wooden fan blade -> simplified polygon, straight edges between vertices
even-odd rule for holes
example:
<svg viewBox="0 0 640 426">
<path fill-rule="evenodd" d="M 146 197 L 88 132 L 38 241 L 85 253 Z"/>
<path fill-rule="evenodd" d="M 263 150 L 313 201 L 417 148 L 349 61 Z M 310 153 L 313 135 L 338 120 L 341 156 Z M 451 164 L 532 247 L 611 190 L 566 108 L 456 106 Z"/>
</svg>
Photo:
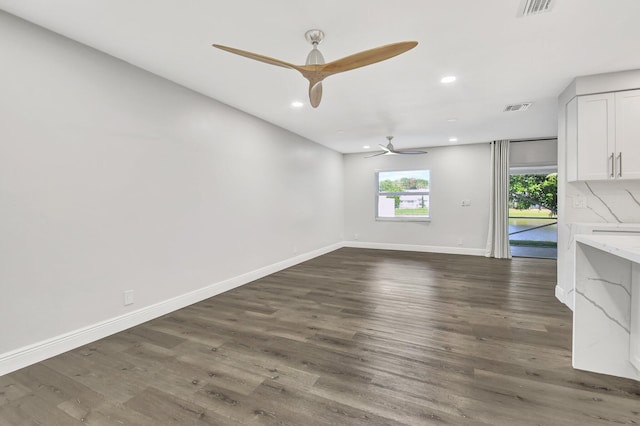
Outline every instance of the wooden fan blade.
<svg viewBox="0 0 640 426">
<path fill-rule="evenodd" d="M 317 108 L 319 106 L 322 96 L 322 82 L 318 82 L 314 85 L 310 80 L 309 91 L 309 97 L 311 105 L 313 108 Z"/>
<path fill-rule="evenodd" d="M 379 62 L 393 57 L 405 52 L 415 47 L 418 43 L 414 41 L 408 41 L 391 44 L 360 52 L 323 65 L 296 65 L 277 59 L 247 51 L 242 50 L 218 44 L 213 44 L 213 47 L 241 56 L 269 64 L 296 70 L 302 74 L 309 82 L 309 96 L 312 107 L 316 108 L 319 106 L 322 96 L 322 80 L 330 75 L 354 69 Z M 388 148 L 382 147 L 387 152 L 391 152 Z"/>
<path fill-rule="evenodd" d="M 217 44 L 213 44 L 212 46 L 222 50 L 242 56 L 262 62 L 269 64 L 301 71 L 301 68 L 298 66 L 290 63 L 266 56 L 242 50 L 222 45 Z"/>
<path fill-rule="evenodd" d="M 414 41 L 406 41 L 382 46 L 372 49 L 360 52 L 328 63 L 319 67 L 322 73 L 326 76 L 358 68 L 379 62 L 393 57 L 403 53 L 417 46 L 418 42 Z"/>
</svg>

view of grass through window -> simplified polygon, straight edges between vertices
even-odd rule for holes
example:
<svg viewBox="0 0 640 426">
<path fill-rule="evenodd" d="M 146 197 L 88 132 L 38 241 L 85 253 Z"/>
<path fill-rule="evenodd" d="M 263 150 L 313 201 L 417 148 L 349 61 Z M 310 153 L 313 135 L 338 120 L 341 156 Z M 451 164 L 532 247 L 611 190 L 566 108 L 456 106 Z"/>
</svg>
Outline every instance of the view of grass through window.
<svg viewBox="0 0 640 426">
<path fill-rule="evenodd" d="M 430 175 L 429 170 L 411 170 L 409 171 L 382 171 L 377 173 L 377 217 L 385 219 L 402 218 L 416 219 L 417 220 L 428 218 L 430 205 L 429 182 Z"/>
<path fill-rule="evenodd" d="M 512 254 L 516 256 L 539 257 L 557 257 L 557 173 L 551 174 L 523 174 L 510 176 L 509 201 L 509 237 Z"/>
</svg>

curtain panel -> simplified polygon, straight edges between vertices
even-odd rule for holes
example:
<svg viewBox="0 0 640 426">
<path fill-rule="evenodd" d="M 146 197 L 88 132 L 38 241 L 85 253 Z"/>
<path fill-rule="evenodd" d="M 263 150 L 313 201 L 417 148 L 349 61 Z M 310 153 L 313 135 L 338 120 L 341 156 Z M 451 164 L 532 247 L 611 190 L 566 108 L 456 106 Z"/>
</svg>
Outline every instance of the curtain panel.
<svg viewBox="0 0 640 426">
<path fill-rule="evenodd" d="M 509 150 L 510 142 L 506 140 L 491 141 L 491 178 L 489 230 L 486 251 L 484 256 L 505 259 L 511 259 L 508 225 L 509 225 L 508 212 L 509 176 Z"/>
</svg>

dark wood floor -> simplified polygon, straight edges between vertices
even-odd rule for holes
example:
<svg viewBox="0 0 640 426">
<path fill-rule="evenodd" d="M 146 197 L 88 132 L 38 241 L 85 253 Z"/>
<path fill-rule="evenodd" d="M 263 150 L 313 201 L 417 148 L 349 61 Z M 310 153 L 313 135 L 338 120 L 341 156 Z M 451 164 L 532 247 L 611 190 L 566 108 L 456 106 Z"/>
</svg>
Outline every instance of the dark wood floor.
<svg viewBox="0 0 640 426">
<path fill-rule="evenodd" d="M 353 249 L 342 249 L 158 319 L 0 378 L 0 425 L 229 425 L 396 425 L 591 425 L 640 423 L 640 383 L 571 369 L 571 312 L 554 298 L 556 261 L 524 258 L 509 261 L 466 256 Z"/>
</svg>

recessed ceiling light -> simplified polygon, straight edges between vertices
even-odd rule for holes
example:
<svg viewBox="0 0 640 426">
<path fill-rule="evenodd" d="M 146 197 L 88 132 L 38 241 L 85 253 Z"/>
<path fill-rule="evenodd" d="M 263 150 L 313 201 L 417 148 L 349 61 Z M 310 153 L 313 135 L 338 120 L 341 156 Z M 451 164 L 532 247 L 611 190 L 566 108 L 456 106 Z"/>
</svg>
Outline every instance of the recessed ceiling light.
<svg viewBox="0 0 640 426">
<path fill-rule="evenodd" d="M 458 140 L 458 138 L 454 137 L 450 137 L 448 140 L 448 141 L 454 143 L 452 142 L 457 142 Z"/>
<path fill-rule="evenodd" d="M 456 122 L 458 119 L 454 117 L 447 119 L 448 122 Z"/>
<path fill-rule="evenodd" d="M 304 103 L 299 101 L 294 101 L 291 103 L 291 107 L 296 108 L 300 108 L 304 106 Z"/>
<path fill-rule="evenodd" d="M 446 76 L 441 79 L 441 83 L 446 84 L 452 83 L 452 82 L 456 81 L 456 77 L 454 76 Z"/>
<path fill-rule="evenodd" d="M 368 145 L 364 145 L 363 147 L 364 149 L 368 149 L 371 147 Z"/>
</svg>

